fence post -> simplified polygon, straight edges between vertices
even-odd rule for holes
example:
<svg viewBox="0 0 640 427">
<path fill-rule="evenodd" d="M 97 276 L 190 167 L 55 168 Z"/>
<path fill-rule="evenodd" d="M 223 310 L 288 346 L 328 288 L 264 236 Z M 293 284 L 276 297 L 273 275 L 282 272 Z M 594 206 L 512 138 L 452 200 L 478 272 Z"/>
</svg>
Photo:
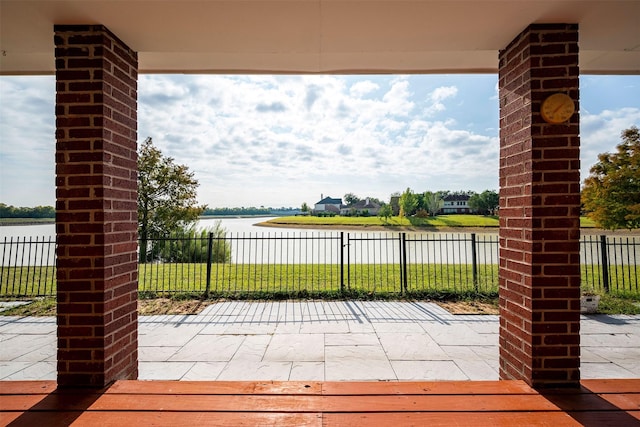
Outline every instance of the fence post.
<svg viewBox="0 0 640 427">
<path fill-rule="evenodd" d="M 605 235 L 600 236 L 601 251 L 602 273 L 603 281 L 603 285 L 605 293 L 609 293 L 609 270 L 607 240 Z"/>
<path fill-rule="evenodd" d="M 472 267 L 472 278 L 474 286 L 475 292 L 478 293 L 479 291 L 478 287 L 477 270 L 477 263 L 476 240 L 476 234 L 471 232 L 471 245 Z"/>
<path fill-rule="evenodd" d="M 402 295 L 403 289 L 406 294 L 408 286 L 407 267 L 407 261 L 406 238 L 406 233 L 402 232 L 401 235 L 401 258 L 402 262 L 401 275 L 402 280 L 401 293 Z"/>
<path fill-rule="evenodd" d="M 212 263 L 213 241 L 213 232 L 209 232 L 208 235 L 207 257 L 206 276 L 206 286 L 204 296 L 206 298 L 208 298 L 210 290 L 211 273 Z"/>
<path fill-rule="evenodd" d="M 340 231 L 340 239 L 339 243 L 340 247 L 340 290 L 342 294 L 344 291 L 344 237 L 344 232 Z"/>
<path fill-rule="evenodd" d="M 351 278 L 350 271 L 350 250 L 349 233 L 347 233 L 347 244 L 346 242 L 345 246 L 347 249 L 347 286 L 351 291 L 350 284 L 350 276 Z"/>
</svg>

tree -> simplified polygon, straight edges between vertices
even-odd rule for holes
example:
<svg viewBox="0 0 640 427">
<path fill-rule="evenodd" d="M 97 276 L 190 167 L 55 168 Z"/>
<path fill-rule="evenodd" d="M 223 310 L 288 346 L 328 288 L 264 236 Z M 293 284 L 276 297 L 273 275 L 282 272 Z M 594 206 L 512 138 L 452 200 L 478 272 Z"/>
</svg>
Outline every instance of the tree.
<svg viewBox="0 0 640 427">
<path fill-rule="evenodd" d="M 444 204 L 443 198 L 439 192 L 430 192 L 428 191 L 424 193 L 424 208 L 428 211 L 430 215 L 435 216 L 437 215 L 439 211 L 443 208 Z"/>
<path fill-rule="evenodd" d="M 385 223 L 388 223 L 389 219 L 392 217 L 393 213 L 392 208 L 390 204 L 385 204 L 383 205 L 382 205 L 378 213 L 378 217 Z"/>
<path fill-rule="evenodd" d="M 352 193 L 348 193 L 344 195 L 344 200 L 346 205 L 349 206 L 350 206 L 360 201 L 361 200 L 359 197 Z"/>
<path fill-rule="evenodd" d="M 479 194 L 472 194 L 468 200 L 468 204 L 470 208 L 478 213 L 485 215 L 493 215 L 498 208 L 499 204 L 499 196 L 497 192 L 490 190 L 486 190 Z"/>
<path fill-rule="evenodd" d="M 418 200 L 416 196 L 410 188 L 407 188 L 403 194 L 400 197 L 399 203 L 400 207 L 400 217 L 410 216 L 414 214 L 418 206 Z"/>
<path fill-rule="evenodd" d="M 625 228 L 629 229 L 640 228 L 640 131 L 636 125 L 621 132 L 622 141 L 617 147 L 617 153 L 603 153 L 598 155 L 598 162 L 591 167 L 589 177 L 585 179 L 582 194 L 582 201 L 585 212 L 599 227 L 614 230 L 620 228 Z"/>
<path fill-rule="evenodd" d="M 301 208 L 301 212 L 309 212 L 310 210 L 310 209 L 307 203 L 305 202 L 303 202 Z"/>
<path fill-rule="evenodd" d="M 185 230 L 196 220 L 206 207 L 197 205 L 196 199 L 198 183 L 193 173 L 189 171 L 187 166 L 175 164 L 173 158 L 163 156 L 162 152 L 153 145 L 152 138 L 148 137 L 141 146 L 138 155 L 138 212 L 139 234 L 141 241 L 141 262 L 146 262 L 147 248 L 146 243 L 148 238 L 152 236 L 168 237 L 170 234 Z"/>
</svg>

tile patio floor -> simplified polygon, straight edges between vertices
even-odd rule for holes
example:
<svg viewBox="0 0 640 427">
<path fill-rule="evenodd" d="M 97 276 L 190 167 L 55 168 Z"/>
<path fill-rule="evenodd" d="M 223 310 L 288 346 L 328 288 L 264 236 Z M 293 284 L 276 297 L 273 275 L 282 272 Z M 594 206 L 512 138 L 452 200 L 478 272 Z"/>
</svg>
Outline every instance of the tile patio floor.
<svg viewBox="0 0 640 427">
<path fill-rule="evenodd" d="M 145 316 L 139 318 L 139 380 L 314 380 L 319 381 L 400 380 L 498 380 L 498 315 L 452 315 L 434 303 L 418 302 L 344 301 L 237 302 L 213 303 L 198 315 L 168 316 Z M 581 318 L 582 378 L 640 378 L 640 316 L 589 315 Z M 26 318 L 0 316 L 0 380 L 56 379 L 56 326 L 54 317 Z"/>
</svg>

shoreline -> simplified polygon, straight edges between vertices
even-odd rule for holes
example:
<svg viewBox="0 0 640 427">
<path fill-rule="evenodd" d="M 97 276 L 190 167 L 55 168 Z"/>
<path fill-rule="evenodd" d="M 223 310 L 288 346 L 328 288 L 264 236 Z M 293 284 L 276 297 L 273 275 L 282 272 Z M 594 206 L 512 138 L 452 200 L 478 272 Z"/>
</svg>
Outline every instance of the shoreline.
<svg viewBox="0 0 640 427">
<path fill-rule="evenodd" d="M 352 231 L 356 230 L 365 231 L 396 232 L 421 232 L 444 233 L 471 233 L 498 234 L 499 227 L 428 227 L 406 226 L 359 225 L 340 225 L 318 224 L 291 224 L 279 223 L 261 222 L 252 225 L 260 227 L 275 228 L 292 228 L 304 230 L 309 229 L 333 231 Z M 580 235 L 601 235 L 621 237 L 632 236 L 640 236 L 640 229 L 632 230 L 607 230 L 595 228 L 580 228 Z"/>
</svg>

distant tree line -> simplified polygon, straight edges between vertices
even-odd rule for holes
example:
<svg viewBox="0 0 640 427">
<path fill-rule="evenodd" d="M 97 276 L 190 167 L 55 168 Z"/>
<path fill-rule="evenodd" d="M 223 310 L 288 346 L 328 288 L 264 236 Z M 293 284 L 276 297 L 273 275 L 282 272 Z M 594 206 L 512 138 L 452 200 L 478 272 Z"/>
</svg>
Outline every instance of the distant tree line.
<svg viewBox="0 0 640 427">
<path fill-rule="evenodd" d="M 221 208 L 206 208 L 202 215 L 205 216 L 229 216 L 252 215 L 288 215 L 296 213 L 301 210 L 297 208 L 287 207 L 276 208 L 266 207 L 235 207 L 231 208 L 227 207 Z"/>
<path fill-rule="evenodd" d="M 33 208 L 27 207 L 16 207 L 2 203 L 0 203 L 0 218 L 55 218 L 55 208 L 50 206 L 38 206 Z"/>
<path fill-rule="evenodd" d="M 403 193 L 392 193 L 390 203 L 393 213 L 403 217 L 408 217 L 413 216 L 422 217 L 435 216 L 439 214 L 444 206 L 444 199 L 450 196 L 468 196 L 468 205 L 473 213 L 485 215 L 496 215 L 499 204 L 499 196 L 497 192 L 492 190 L 486 190 L 481 193 L 477 193 L 473 191 L 452 191 L 444 190 L 432 192 L 433 191 L 426 191 L 422 193 L 416 193 L 408 187 Z"/>
</svg>

